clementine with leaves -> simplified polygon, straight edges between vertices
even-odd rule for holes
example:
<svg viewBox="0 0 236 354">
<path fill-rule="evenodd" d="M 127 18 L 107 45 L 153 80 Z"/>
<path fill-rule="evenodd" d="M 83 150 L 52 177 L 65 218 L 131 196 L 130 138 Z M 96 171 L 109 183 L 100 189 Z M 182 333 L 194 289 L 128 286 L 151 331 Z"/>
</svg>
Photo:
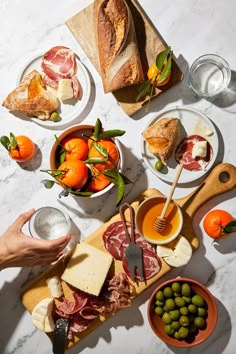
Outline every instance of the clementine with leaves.
<svg viewBox="0 0 236 354">
<path fill-rule="evenodd" d="M 104 174 L 99 172 L 92 168 L 92 179 L 88 186 L 88 189 L 94 192 L 97 192 L 102 190 L 106 188 L 111 182 Z"/>
<path fill-rule="evenodd" d="M 87 142 L 83 139 L 78 137 L 72 136 L 66 138 L 62 140 L 61 145 L 64 150 L 63 153 L 65 153 L 64 160 L 66 160 L 64 161 L 77 159 L 78 160 L 86 160 L 88 154 L 89 148 Z"/>
<path fill-rule="evenodd" d="M 97 143 L 95 143 L 90 147 L 88 157 L 89 155 L 89 159 L 99 159 L 103 162 L 101 163 L 94 163 L 93 166 L 99 171 L 110 170 L 115 169 L 119 161 L 119 152 L 117 146 L 111 141 L 100 141 Z"/>
<path fill-rule="evenodd" d="M 231 214 L 226 211 L 217 209 L 209 212 L 204 219 L 203 223 L 203 227 L 205 231 L 208 235 L 209 236 L 213 238 L 222 238 L 227 237 L 227 234 L 232 233 L 230 232 L 236 231 L 234 228 L 234 223 L 235 225 L 234 219 Z"/>
<path fill-rule="evenodd" d="M 12 133 L 10 133 L 10 139 L 6 136 L 2 136 L 0 140 L 2 144 L 7 150 L 9 154 L 10 157 L 14 160 L 18 162 L 25 162 L 31 160 L 35 153 L 35 145 L 32 140 L 28 137 L 23 135 L 16 136 Z"/>
<path fill-rule="evenodd" d="M 60 182 L 72 188 L 79 189 L 81 189 L 86 183 L 88 179 L 88 169 L 86 165 L 80 160 L 67 160 L 69 161 L 64 161 L 58 168 L 57 176 L 53 176 Z"/>
</svg>

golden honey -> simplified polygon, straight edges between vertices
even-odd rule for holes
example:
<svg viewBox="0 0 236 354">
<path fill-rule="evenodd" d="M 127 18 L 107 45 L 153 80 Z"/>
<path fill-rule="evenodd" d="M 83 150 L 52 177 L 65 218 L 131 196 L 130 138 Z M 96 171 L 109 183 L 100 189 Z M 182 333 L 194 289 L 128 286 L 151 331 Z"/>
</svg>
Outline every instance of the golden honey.
<svg viewBox="0 0 236 354">
<path fill-rule="evenodd" d="M 157 217 L 160 216 L 165 204 L 165 198 L 161 198 L 155 205 L 151 205 L 150 208 L 146 208 L 145 214 L 143 216 L 142 222 L 140 222 L 140 229 L 141 233 L 151 241 L 155 243 L 161 242 L 165 241 L 170 238 L 171 239 L 178 230 L 180 226 L 181 222 L 181 216 L 179 212 L 178 208 L 172 201 L 168 207 L 165 215 L 166 221 L 166 226 L 162 232 L 157 232 L 154 228 L 154 223 Z"/>
</svg>

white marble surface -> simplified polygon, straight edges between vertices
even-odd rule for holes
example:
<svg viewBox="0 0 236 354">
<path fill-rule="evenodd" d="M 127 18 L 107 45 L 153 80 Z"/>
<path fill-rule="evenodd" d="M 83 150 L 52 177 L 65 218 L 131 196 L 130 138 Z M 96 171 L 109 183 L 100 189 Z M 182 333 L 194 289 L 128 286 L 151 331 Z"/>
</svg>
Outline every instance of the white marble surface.
<svg viewBox="0 0 236 354">
<path fill-rule="evenodd" d="M 218 129 L 220 144 L 220 149 L 217 162 L 225 161 L 235 164 L 236 148 L 235 140 L 236 116 L 236 65 L 235 44 L 236 24 L 235 20 L 236 6 L 235 1 L 208 0 L 204 1 L 194 0 L 168 1 L 139 0 L 142 6 L 167 43 L 171 45 L 180 67 L 185 74 L 184 81 L 153 101 L 151 110 L 147 115 L 144 109 L 130 118 L 120 108 L 111 94 L 103 94 L 101 80 L 98 74 L 64 23 L 70 17 L 91 2 L 87 0 L 72 0 L 68 1 L 56 0 L 47 1 L 13 0 L 0 0 L 0 85 L 0 102 L 14 88 L 19 72 L 29 58 L 40 51 L 44 51 L 55 45 L 64 45 L 70 47 L 77 53 L 89 72 L 92 84 L 92 92 L 89 104 L 83 115 L 83 122 L 94 124 L 96 117 L 100 117 L 107 129 L 117 127 L 128 131 L 120 140 L 124 146 L 125 160 L 125 174 L 135 183 L 126 189 L 126 200 L 130 201 L 147 187 L 156 187 L 164 193 L 168 192 L 168 184 L 156 178 L 145 166 L 141 158 L 140 147 L 140 133 L 149 120 L 164 108 L 178 105 L 182 105 L 195 108 L 206 114 L 215 124 Z M 235 353 L 236 341 L 236 287 L 235 279 L 236 259 L 235 235 L 229 238 L 215 247 L 203 231 L 202 220 L 206 212 L 216 207 L 227 210 L 236 217 L 235 190 L 213 199 L 204 205 L 196 214 L 194 220 L 194 229 L 200 240 L 201 246 L 184 269 L 177 269 L 165 276 L 163 280 L 179 275 L 191 277 L 206 284 L 217 300 L 219 318 L 215 331 L 206 342 L 188 351 L 168 346 L 155 337 L 148 324 L 146 312 L 148 298 L 155 286 L 149 289 L 136 299 L 129 309 L 122 311 L 75 347 L 68 353 L 114 353 L 127 352 L 131 354 L 158 353 L 184 353 L 231 354 Z M 1 135 L 10 133 L 30 135 L 38 147 L 37 157 L 31 162 L 21 166 L 8 158 L 5 149 L 0 148 L 0 185 L 1 189 L 0 224 L 0 235 L 20 213 L 33 207 L 37 208 L 46 205 L 56 205 L 66 209 L 80 233 L 81 240 L 87 236 L 116 212 L 114 204 L 116 196 L 114 188 L 106 197 L 101 197 L 93 201 L 77 199 L 70 197 L 58 200 L 59 187 L 48 191 L 40 184 L 43 177 L 40 169 L 49 167 L 49 150 L 54 139 L 53 132 L 29 121 L 16 118 L 0 106 L 0 117 Z M 30 316 L 21 304 L 19 297 L 23 284 L 34 277 L 40 269 L 8 269 L 1 272 L 0 277 L 1 328 L 0 335 L 0 354 L 51 354 L 51 345 L 47 336 L 34 328 Z M 229 63 L 232 70 L 232 78 L 229 90 L 220 98 L 212 102 L 197 99 L 187 86 L 187 75 L 189 64 L 197 57 L 206 53 L 215 53 L 224 57 Z M 194 185 L 176 189 L 175 197 L 185 196 L 193 190 Z"/>
</svg>

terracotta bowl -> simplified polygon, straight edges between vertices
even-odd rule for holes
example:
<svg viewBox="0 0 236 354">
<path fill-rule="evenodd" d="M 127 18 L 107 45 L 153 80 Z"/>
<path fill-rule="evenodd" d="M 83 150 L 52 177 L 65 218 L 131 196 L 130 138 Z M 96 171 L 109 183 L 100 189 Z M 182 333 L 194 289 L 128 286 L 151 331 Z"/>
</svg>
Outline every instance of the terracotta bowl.
<svg viewBox="0 0 236 354">
<path fill-rule="evenodd" d="M 156 196 L 145 199 L 140 205 L 137 211 L 136 216 L 136 225 L 139 232 L 146 240 L 154 244 L 166 244 L 172 241 L 177 238 L 181 231 L 183 224 L 183 219 L 182 212 L 180 208 L 177 203 L 172 200 L 170 207 L 170 211 L 166 213 L 167 219 L 166 228 L 160 233 L 154 233 L 152 226 L 157 216 L 161 214 L 162 208 L 160 208 L 159 213 L 153 212 L 153 209 L 162 203 L 163 207 L 166 200 L 166 196 Z M 170 222 L 167 220 L 171 220 L 176 212 L 175 220 L 172 226 L 172 221 Z M 148 223 L 149 227 L 146 227 Z"/>
<path fill-rule="evenodd" d="M 197 281 L 192 279 L 186 278 L 175 278 L 167 281 L 158 286 L 153 292 L 149 300 L 147 312 L 149 323 L 154 333 L 158 337 L 164 342 L 169 345 L 186 348 L 195 346 L 203 342 L 210 336 L 214 329 L 217 321 L 218 313 L 216 302 L 213 296 L 210 292 L 204 285 Z M 165 286 L 170 286 L 174 282 L 178 282 L 181 284 L 188 283 L 194 292 L 204 298 L 206 304 L 207 314 L 205 318 L 206 324 L 204 328 L 199 330 L 195 333 L 190 335 L 185 339 L 177 339 L 165 333 L 164 329 L 165 325 L 159 315 L 155 313 L 156 301 L 156 294 L 159 290 L 163 290 Z"/>
<path fill-rule="evenodd" d="M 74 136 L 82 138 L 86 141 L 89 139 L 82 135 L 84 134 L 87 136 L 91 136 L 93 133 L 95 127 L 92 125 L 77 125 L 71 127 L 67 129 L 58 136 L 57 136 L 59 143 L 60 142 L 64 139 L 70 136 Z M 58 156 L 59 156 L 58 151 L 58 142 L 56 141 L 55 141 L 52 146 L 50 153 L 50 169 L 56 169 L 58 168 L 60 164 Z M 120 171 L 122 171 L 123 165 L 123 157 L 122 152 L 121 145 L 117 139 L 113 137 L 113 143 L 114 141 L 119 151 L 120 159 L 119 164 L 118 166 Z M 107 186 L 107 187 L 100 191 L 96 192 L 94 192 L 91 196 L 87 197 L 86 195 L 86 198 L 92 198 L 103 195 L 105 193 L 109 191 L 115 185 L 112 183 Z M 80 197 L 84 197 L 82 196 L 77 196 Z"/>
</svg>

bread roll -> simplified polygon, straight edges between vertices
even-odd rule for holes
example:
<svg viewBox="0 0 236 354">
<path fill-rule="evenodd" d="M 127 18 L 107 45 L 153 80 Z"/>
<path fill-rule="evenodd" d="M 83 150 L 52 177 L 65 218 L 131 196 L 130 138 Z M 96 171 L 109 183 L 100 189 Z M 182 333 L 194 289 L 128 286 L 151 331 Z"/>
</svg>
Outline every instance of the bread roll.
<svg viewBox="0 0 236 354">
<path fill-rule="evenodd" d="M 42 120 L 48 120 L 52 112 L 57 110 L 59 103 L 57 99 L 51 92 L 47 91 L 43 83 L 42 83 L 40 74 L 36 70 L 32 70 L 20 83 L 19 86 L 15 89 L 7 96 L 2 105 L 11 111 L 20 111 L 24 112 L 28 116 L 36 117 Z"/>
<path fill-rule="evenodd" d="M 167 161 L 172 155 L 176 146 L 180 131 L 179 126 L 179 120 L 176 118 L 162 118 L 157 120 L 154 124 L 150 126 L 145 130 L 143 131 L 142 135 L 148 145 L 149 150 L 155 155 L 159 156 L 159 157 L 165 165 Z"/>
<path fill-rule="evenodd" d="M 136 84 L 144 80 L 144 76 L 136 38 L 135 28 L 131 12 L 128 6 L 124 0 L 94 0 L 94 28 L 97 41 L 100 65 L 101 75 L 105 92 L 111 92 L 130 85 Z"/>
</svg>

